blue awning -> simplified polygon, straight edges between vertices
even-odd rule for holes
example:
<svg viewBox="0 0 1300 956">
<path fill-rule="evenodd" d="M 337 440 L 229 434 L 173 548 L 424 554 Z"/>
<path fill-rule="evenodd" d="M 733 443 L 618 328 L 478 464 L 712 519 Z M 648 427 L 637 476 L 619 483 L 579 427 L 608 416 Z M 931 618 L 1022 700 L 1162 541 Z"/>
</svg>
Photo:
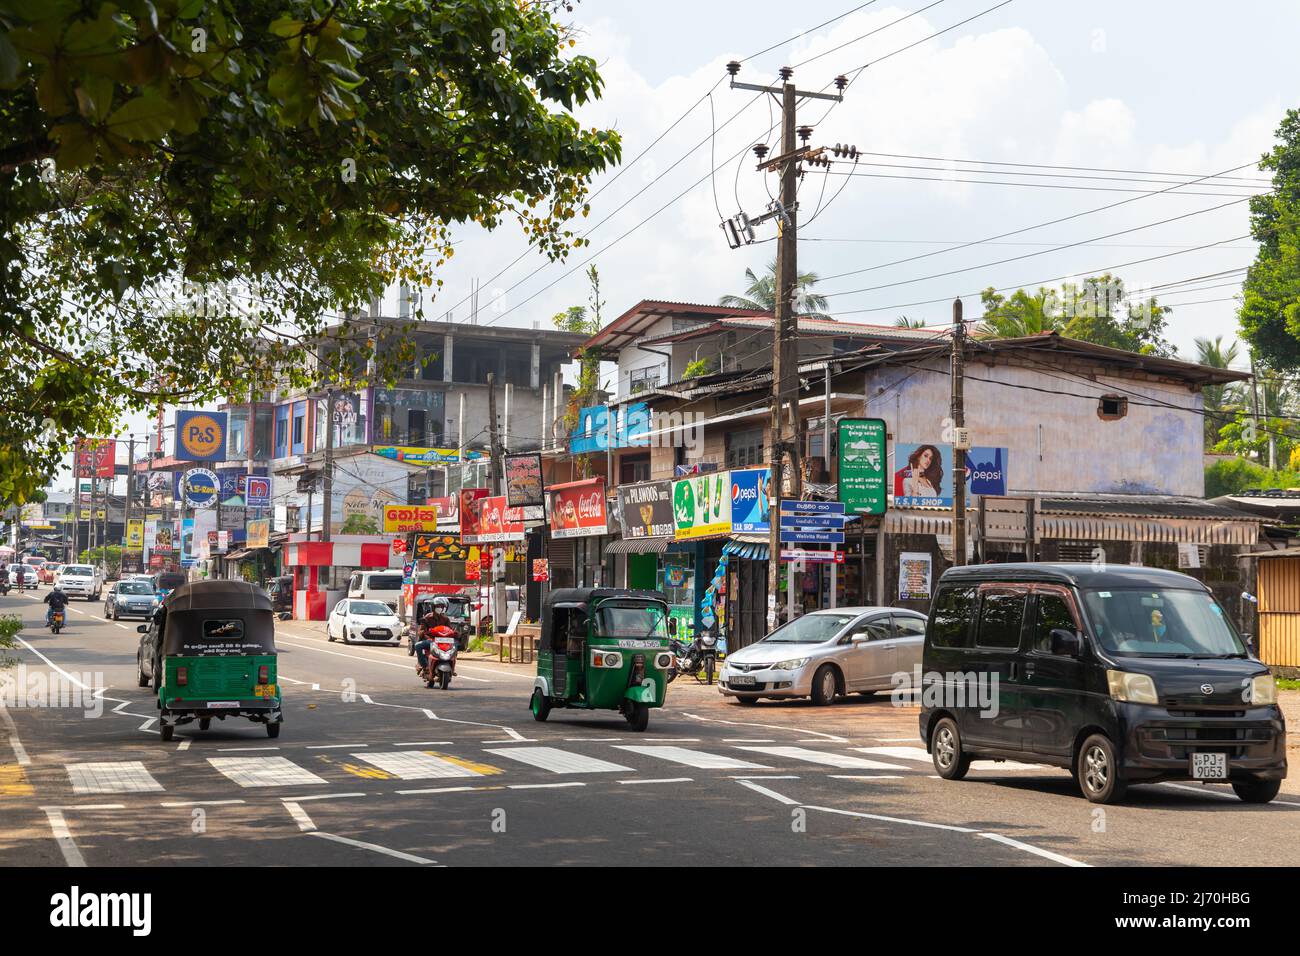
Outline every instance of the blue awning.
<svg viewBox="0 0 1300 956">
<path fill-rule="evenodd" d="M 769 549 L 767 544 L 752 543 L 743 541 L 730 540 L 723 545 L 722 553 L 744 559 L 764 561 L 768 560 Z"/>
</svg>

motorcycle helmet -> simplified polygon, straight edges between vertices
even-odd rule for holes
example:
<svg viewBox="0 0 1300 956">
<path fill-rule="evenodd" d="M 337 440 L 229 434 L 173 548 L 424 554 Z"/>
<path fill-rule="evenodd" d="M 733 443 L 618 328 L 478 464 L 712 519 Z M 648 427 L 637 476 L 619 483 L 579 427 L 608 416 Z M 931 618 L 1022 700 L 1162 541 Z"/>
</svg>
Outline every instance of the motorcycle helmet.
<svg viewBox="0 0 1300 956">
<path fill-rule="evenodd" d="M 433 602 L 433 609 L 436 611 L 445 613 L 449 606 L 449 603 L 445 597 L 436 597 Z"/>
</svg>

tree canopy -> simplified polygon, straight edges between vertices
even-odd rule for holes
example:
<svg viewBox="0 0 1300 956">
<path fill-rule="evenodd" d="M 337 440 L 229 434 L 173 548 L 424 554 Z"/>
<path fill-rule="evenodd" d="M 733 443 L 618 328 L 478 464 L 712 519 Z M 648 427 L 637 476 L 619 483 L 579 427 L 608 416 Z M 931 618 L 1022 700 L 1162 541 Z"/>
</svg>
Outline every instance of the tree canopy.
<svg viewBox="0 0 1300 956">
<path fill-rule="evenodd" d="M 776 263 L 774 259 L 769 263 L 762 277 L 757 276 L 752 269 L 747 268 L 744 274 L 749 284 L 742 295 L 729 294 L 719 298 L 719 306 L 770 311 L 775 311 Z M 814 272 L 800 272 L 796 278 L 796 311 L 802 315 L 827 315 L 828 298 L 812 291 L 819 280 L 818 274 Z"/>
<path fill-rule="evenodd" d="M 581 127 L 570 111 L 602 92 L 595 61 L 570 51 L 576 42 L 557 16 L 560 3 L 489 0 L 442 3 L 413 0 L 117 0 L 0 0 L 0 362 L 9 374 L 0 401 L 0 500 L 24 501 L 53 472 L 75 436 L 104 433 L 127 411 L 244 394 L 273 374 L 298 387 L 338 379 L 357 366 L 355 350 L 374 350 L 378 334 L 344 321 L 396 280 L 437 290 L 437 269 L 453 254 L 451 227 L 472 222 L 490 229 L 513 219 L 539 250 L 556 259 L 583 242 L 566 225 L 583 214 L 590 177 L 620 158 L 616 133 Z M 318 369 L 314 358 L 323 334 L 338 329 L 342 343 Z"/>
<path fill-rule="evenodd" d="M 1242 334 L 1252 345 L 1258 358 L 1275 369 L 1284 370 L 1300 367 L 1300 110 L 1290 109 L 1277 130 L 1278 143 L 1260 160 L 1260 168 L 1273 173 L 1273 190 L 1250 199 L 1252 235 L 1259 245 L 1255 261 L 1247 272 L 1239 315 Z"/>
<path fill-rule="evenodd" d="M 1067 283 L 1060 288 L 1039 288 L 1035 293 L 1021 289 L 1005 297 L 989 287 L 980 295 L 984 310 L 979 334 L 1000 337 L 1020 337 L 1053 331 L 1067 337 L 1123 350 L 1172 357 L 1176 356 L 1176 348 L 1164 338 L 1164 332 L 1171 307 L 1159 305 L 1155 297 L 1141 298 L 1130 294 L 1122 279 L 1106 274 L 1086 279 L 1079 284 Z"/>
</svg>

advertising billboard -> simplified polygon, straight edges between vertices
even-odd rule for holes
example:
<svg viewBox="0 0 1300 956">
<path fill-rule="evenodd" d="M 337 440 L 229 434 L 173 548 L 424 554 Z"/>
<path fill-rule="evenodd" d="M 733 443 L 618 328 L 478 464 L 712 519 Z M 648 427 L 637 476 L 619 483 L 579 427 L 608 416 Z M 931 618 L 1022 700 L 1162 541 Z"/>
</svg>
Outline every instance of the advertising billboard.
<svg viewBox="0 0 1300 956">
<path fill-rule="evenodd" d="M 732 530 L 731 489 L 730 471 L 705 474 L 673 481 L 673 509 L 676 540 L 685 540 L 729 534 Z"/>
<path fill-rule="evenodd" d="M 596 478 L 587 480 L 554 485 L 547 489 L 547 502 L 551 536 L 555 538 L 566 538 L 603 535 L 608 533 L 604 478 Z"/>
<path fill-rule="evenodd" d="M 224 459 L 226 454 L 227 412 L 215 412 L 178 410 L 175 419 L 175 457 L 180 460 L 203 461 L 219 461 Z"/>
<path fill-rule="evenodd" d="M 770 491 L 769 468 L 733 471 L 729 473 L 730 487 L 732 530 L 736 532 L 757 533 L 770 533 Z"/>
<path fill-rule="evenodd" d="M 504 462 L 507 501 L 511 507 L 529 507 L 542 506 L 544 502 L 542 463 L 541 454 L 506 455 Z"/>
<path fill-rule="evenodd" d="M 110 439 L 80 438 L 76 441 L 76 466 L 77 478 L 111 478 L 115 475 L 116 442 Z"/>
<path fill-rule="evenodd" d="M 509 507 L 505 496 L 477 498 L 473 504 L 477 517 L 477 534 L 467 535 L 462 532 L 461 538 L 462 544 L 495 543 L 524 540 L 525 533 L 522 509 Z"/>
<path fill-rule="evenodd" d="M 887 501 L 887 471 L 886 425 L 882 419 L 841 419 L 837 426 L 838 464 L 838 499 L 850 513 L 879 515 L 885 513 Z"/>
<path fill-rule="evenodd" d="M 619 511 L 623 539 L 673 537 L 672 481 L 656 481 L 641 484 L 620 485 L 617 490 Z"/>
<path fill-rule="evenodd" d="M 425 505 L 384 505 L 382 511 L 382 531 L 386 533 L 432 532 L 437 530 L 437 508 Z"/>
<path fill-rule="evenodd" d="M 952 507 L 954 490 L 953 479 L 953 451 L 951 445 L 940 443 L 900 443 L 895 446 L 893 485 L 894 504 L 901 507 Z M 970 495 L 1005 495 L 1007 487 L 1006 469 L 1007 449 L 976 446 L 967 451 L 965 466 L 967 488 Z"/>
</svg>

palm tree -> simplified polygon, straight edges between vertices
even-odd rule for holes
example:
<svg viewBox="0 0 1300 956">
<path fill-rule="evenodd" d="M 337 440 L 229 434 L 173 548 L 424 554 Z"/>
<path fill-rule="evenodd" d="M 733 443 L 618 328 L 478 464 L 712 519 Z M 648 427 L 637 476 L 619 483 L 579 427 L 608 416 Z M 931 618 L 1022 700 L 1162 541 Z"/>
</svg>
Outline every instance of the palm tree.
<svg viewBox="0 0 1300 956">
<path fill-rule="evenodd" d="M 894 323 L 894 327 L 905 328 L 925 328 L 924 320 L 920 319 L 913 319 L 903 315 L 897 318 Z"/>
<path fill-rule="evenodd" d="M 1219 430 L 1235 417 L 1235 411 L 1241 407 L 1243 393 L 1237 385 L 1210 385 L 1203 387 L 1205 441 L 1207 449 L 1219 441 Z M 1218 369 L 1228 369 L 1239 356 L 1239 343 L 1234 340 L 1225 347 L 1221 336 L 1216 336 L 1213 340 L 1199 337 L 1195 339 L 1196 354 L 1195 361 L 1199 364 Z"/>
<path fill-rule="evenodd" d="M 768 266 L 765 275 L 760 279 L 749 267 L 744 272 L 749 283 L 743 295 L 725 295 L 719 299 L 719 305 L 726 307 L 771 311 L 775 310 L 776 263 L 774 259 Z M 810 290 L 820 280 L 816 273 L 804 272 L 798 274 L 796 282 L 797 296 L 796 307 L 800 315 L 828 315 L 828 300 L 826 296 L 813 294 Z"/>
<path fill-rule="evenodd" d="M 1030 293 L 1023 289 L 1018 290 L 1009 297 L 1000 296 L 990 288 L 984 291 L 981 296 L 984 312 L 981 322 L 981 334 L 1002 338 L 1015 338 L 1053 331 L 1061 331 L 1064 325 L 1056 292 L 1052 289 L 1041 288 L 1035 293 Z"/>
</svg>

